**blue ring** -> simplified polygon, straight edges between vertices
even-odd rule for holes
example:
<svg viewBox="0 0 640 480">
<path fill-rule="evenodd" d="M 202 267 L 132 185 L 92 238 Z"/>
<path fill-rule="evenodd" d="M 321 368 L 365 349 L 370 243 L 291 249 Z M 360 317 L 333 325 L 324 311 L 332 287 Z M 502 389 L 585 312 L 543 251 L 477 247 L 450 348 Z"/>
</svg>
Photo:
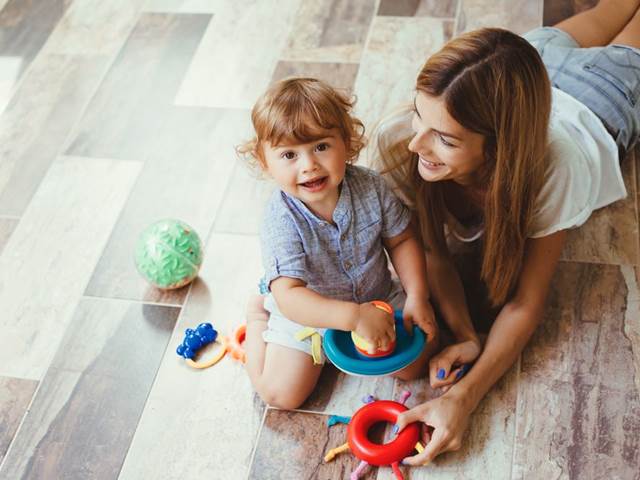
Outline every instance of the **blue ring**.
<svg viewBox="0 0 640 480">
<path fill-rule="evenodd" d="M 328 359 L 339 369 L 348 374 L 363 376 L 381 376 L 390 374 L 401 370 L 413 362 L 421 355 L 427 336 L 417 326 L 413 325 L 413 336 L 408 335 L 403 326 L 402 311 L 397 309 L 394 313 L 396 325 L 396 348 L 391 355 L 380 358 L 372 358 L 363 356 L 356 350 L 351 337 L 351 332 L 330 329 L 325 332 L 323 340 L 323 348 Z"/>
</svg>

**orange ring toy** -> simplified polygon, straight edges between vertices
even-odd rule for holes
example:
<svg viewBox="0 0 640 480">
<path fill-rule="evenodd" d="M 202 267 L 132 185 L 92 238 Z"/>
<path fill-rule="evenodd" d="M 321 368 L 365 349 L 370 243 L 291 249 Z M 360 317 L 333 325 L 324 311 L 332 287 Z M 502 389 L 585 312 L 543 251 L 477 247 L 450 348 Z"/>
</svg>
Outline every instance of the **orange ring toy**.
<svg viewBox="0 0 640 480">
<path fill-rule="evenodd" d="M 237 360 L 245 364 L 246 358 L 246 354 L 242 344 L 245 340 L 246 336 L 246 324 L 241 324 L 235 331 L 232 338 L 227 339 L 227 350 L 233 359 Z"/>
<path fill-rule="evenodd" d="M 390 442 L 385 444 L 378 444 L 371 442 L 368 438 L 368 432 L 373 425 L 380 422 L 396 423 L 397 416 L 408 409 L 403 404 L 388 400 L 370 402 L 355 413 L 348 425 L 347 434 L 347 439 L 349 447 L 356 457 L 372 465 L 379 466 L 387 465 L 399 462 L 413 452 L 420 438 L 420 428 L 418 423 L 411 423 Z"/>
</svg>

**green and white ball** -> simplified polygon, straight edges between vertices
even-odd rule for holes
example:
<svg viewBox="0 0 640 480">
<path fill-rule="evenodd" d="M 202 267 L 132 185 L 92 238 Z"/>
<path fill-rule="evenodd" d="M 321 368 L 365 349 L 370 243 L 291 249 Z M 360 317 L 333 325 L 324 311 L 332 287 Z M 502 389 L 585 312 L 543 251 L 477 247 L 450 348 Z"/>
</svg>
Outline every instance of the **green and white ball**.
<svg viewBox="0 0 640 480">
<path fill-rule="evenodd" d="M 197 233 L 187 224 L 178 220 L 166 219 L 154 223 L 144 230 L 138 239 L 135 251 L 135 263 L 140 274 L 155 286 L 161 289 L 174 289 L 179 288 L 189 283 L 197 276 L 202 263 L 202 243 Z"/>
</svg>

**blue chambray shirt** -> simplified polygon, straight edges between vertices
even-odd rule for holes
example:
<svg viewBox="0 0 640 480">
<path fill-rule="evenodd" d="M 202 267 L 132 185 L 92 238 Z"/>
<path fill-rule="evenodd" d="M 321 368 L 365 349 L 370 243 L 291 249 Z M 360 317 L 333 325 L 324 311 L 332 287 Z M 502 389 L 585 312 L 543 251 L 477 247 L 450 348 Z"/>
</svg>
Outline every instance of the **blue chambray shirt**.
<svg viewBox="0 0 640 480">
<path fill-rule="evenodd" d="M 366 168 L 348 165 L 333 217 L 335 226 L 312 213 L 302 201 L 279 190 L 275 191 L 267 204 L 261 236 L 265 285 L 269 286 L 271 281 L 281 276 L 300 279 L 306 283 L 307 287 L 322 295 L 335 299 L 363 303 L 377 299 L 386 299 L 391 291 L 392 284 L 382 239 L 397 236 L 405 230 L 410 222 L 410 213 L 392 192 L 378 173 Z"/>
</svg>

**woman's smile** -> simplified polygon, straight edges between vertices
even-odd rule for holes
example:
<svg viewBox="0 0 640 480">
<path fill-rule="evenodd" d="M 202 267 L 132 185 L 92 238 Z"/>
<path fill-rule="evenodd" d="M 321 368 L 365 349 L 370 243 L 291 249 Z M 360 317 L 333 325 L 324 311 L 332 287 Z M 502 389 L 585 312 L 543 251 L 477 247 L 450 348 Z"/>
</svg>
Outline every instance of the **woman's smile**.
<svg viewBox="0 0 640 480">
<path fill-rule="evenodd" d="M 423 157 L 420 154 L 419 159 L 421 164 L 426 168 L 432 170 L 437 169 L 445 165 L 444 163 L 434 162 L 427 160 Z"/>
</svg>

